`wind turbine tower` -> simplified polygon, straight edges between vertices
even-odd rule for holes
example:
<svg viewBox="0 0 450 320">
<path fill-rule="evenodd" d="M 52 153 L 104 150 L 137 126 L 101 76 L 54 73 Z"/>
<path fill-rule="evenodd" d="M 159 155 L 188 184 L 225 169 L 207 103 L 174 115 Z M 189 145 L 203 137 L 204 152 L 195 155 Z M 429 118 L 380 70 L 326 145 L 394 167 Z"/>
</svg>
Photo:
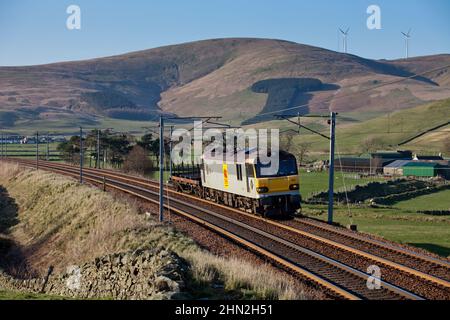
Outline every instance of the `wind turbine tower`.
<svg viewBox="0 0 450 320">
<path fill-rule="evenodd" d="M 401 32 L 405 38 L 406 54 L 406 59 L 410 58 L 409 57 L 409 43 L 411 36 L 411 29 L 409 29 L 409 31 L 407 33 Z"/>
<path fill-rule="evenodd" d="M 347 39 L 350 28 L 346 28 L 348 29 L 344 32 L 340 27 L 339 30 L 342 33 L 343 37 L 343 49 L 344 53 L 347 53 L 348 49 L 347 44 Z"/>
</svg>

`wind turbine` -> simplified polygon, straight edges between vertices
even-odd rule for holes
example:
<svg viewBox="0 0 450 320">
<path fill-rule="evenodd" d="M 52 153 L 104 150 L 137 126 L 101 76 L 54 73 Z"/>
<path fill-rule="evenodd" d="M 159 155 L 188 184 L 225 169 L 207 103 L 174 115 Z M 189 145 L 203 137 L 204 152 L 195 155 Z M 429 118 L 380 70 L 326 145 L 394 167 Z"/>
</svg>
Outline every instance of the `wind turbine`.
<svg viewBox="0 0 450 320">
<path fill-rule="evenodd" d="M 411 29 L 409 29 L 409 31 L 407 33 L 401 32 L 405 38 L 406 52 L 406 59 L 410 58 L 409 57 L 409 41 L 411 37 Z"/>
<path fill-rule="evenodd" d="M 344 53 L 347 53 L 347 38 L 350 28 L 346 28 L 348 29 L 344 32 L 340 27 L 339 30 L 342 33 L 343 37 L 343 47 Z"/>
</svg>

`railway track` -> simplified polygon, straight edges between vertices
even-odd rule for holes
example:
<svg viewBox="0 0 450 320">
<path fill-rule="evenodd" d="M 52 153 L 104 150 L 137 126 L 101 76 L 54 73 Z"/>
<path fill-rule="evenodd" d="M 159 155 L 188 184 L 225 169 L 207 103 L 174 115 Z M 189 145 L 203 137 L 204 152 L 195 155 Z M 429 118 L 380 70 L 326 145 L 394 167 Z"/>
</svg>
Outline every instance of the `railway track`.
<svg viewBox="0 0 450 320">
<path fill-rule="evenodd" d="M 446 281 L 450 281 L 450 262 L 417 252 L 377 239 L 371 238 L 366 235 L 364 235 L 344 229 L 337 228 L 321 222 L 304 218 L 294 218 L 296 219 L 279 222 L 265 220 L 269 223 L 276 224 L 288 230 L 298 229 L 293 232 L 302 231 L 350 246 L 357 250 L 381 257 L 417 270 L 432 277 L 440 278 Z M 140 183 L 140 185 L 153 188 L 156 190 L 159 188 L 158 182 L 138 177 L 133 177 L 123 174 L 108 170 L 106 173 L 126 180 Z M 242 214 L 242 211 L 225 206 L 209 201 L 184 194 L 171 190 L 171 194 L 178 194 L 185 197 L 227 210 L 237 212 Z M 258 219 L 258 217 L 253 218 Z"/>
<path fill-rule="evenodd" d="M 170 210 L 215 231 L 268 258 L 287 269 L 322 286 L 334 295 L 349 299 L 418 299 L 425 298 L 450 299 L 449 283 L 444 279 L 428 275 L 410 267 L 368 253 L 318 235 L 301 229 L 299 221 L 279 222 L 264 219 L 187 195 L 169 191 L 175 196 L 170 198 L 171 206 Z M 157 204 L 158 186 L 152 182 L 141 178 L 136 178 L 111 171 L 84 168 L 86 181 L 99 185 L 104 183 L 107 187 L 131 194 L 140 198 Z M 389 282 L 383 281 L 381 290 L 368 290 L 366 283 L 369 276 L 366 272 L 367 265 L 382 265 Z M 40 168 L 77 177 L 79 173 L 78 169 L 69 165 L 41 162 Z M 27 166 L 34 167 L 36 162 L 18 159 L 14 161 Z M 336 231 L 337 236 L 351 238 L 351 236 Z M 202 207 L 195 203 L 200 200 L 205 203 Z M 321 226 L 322 233 L 329 227 Z M 311 228 L 318 228 L 309 222 Z M 330 228 L 329 233 L 334 234 Z M 360 242 L 364 242 L 361 237 Z"/>
</svg>

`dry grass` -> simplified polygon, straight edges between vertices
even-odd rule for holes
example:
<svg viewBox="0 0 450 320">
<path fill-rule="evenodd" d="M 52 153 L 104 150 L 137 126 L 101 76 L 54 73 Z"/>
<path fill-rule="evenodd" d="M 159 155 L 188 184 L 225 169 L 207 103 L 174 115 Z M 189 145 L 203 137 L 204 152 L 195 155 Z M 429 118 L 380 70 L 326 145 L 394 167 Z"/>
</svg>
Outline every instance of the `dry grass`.
<svg viewBox="0 0 450 320">
<path fill-rule="evenodd" d="M 112 195 L 88 186 L 80 185 L 72 179 L 46 172 L 22 169 L 15 165 L 0 163 L 0 184 L 7 188 L 11 197 L 15 199 L 19 207 L 19 223 L 11 229 L 11 235 L 23 248 L 28 261 L 34 269 L 44 273 L 50 264 L 60 270 L 69 265 L 90 261 L 99 256 L 116 252 L 161 246 L 176 252 L 191 263 L 193 281 L 207 287 L 216 282 L 222 283 L 226 292 L 238 292 L 242 297 L 265 299 L 303 299 L 313 297 L 304 292 L 296 283 L 276 273 L 268 266 L 255 266 L 247 262 L 236 259 L 224 259 L 201 249 L 189 238 L 139 212 L 138 205 L 116 199 Z"/>
<path fill-rule="evenodd" d="M 205 282 L 214 282 L 218 280 L 223 283 L 225 290 L 236 291 L 241 291 L 245 296 L 263 299 L 298 300 L 303 300 L 308 298 L 308 294 L 301 288 L 292 281 L 282 277 L 280 274 L 276 274 L 272 269 L 265 265 L 256 267 L 248 263 L 244 263 L 236 258 L 226 259 L 211 254 L 203 251 L 194 250 L 180 254 L 194 266 L 193 270 L 195 278 Z"/>
</svg>

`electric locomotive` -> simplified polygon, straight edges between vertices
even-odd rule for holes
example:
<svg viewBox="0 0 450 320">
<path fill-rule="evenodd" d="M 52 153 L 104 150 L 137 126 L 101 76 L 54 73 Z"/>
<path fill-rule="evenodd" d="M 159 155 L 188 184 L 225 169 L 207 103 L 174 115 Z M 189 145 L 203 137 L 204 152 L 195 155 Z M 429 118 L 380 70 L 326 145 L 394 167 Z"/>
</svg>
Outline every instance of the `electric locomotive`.
<svg viewBox="0 0 450 320">
<path fill-rule="evenodd" d="M 237 159 L 245 159 L 245 161 L 218 161 L 214 158 L 202 157 L 202 162 L 195 174 L 180 174 L 172 177 L 172 182 L 178 191 L 187 192 L 223 205 L 244 210 L 265 216 L 276 215 L 287 215 L 301 210 L 301 198 L 299 190 L 299 183 L 298 170 L 295 156 L 287 152 L 279 151 L 279 167 L 277 172 L 269 175 L 263 173 L 266 166 L 259 161 L 258 152 L 254 150 L 243 150 L 237 152 L 245 152 L 245 157 L 240 157 L 236 153 Z"/>
</svg>

